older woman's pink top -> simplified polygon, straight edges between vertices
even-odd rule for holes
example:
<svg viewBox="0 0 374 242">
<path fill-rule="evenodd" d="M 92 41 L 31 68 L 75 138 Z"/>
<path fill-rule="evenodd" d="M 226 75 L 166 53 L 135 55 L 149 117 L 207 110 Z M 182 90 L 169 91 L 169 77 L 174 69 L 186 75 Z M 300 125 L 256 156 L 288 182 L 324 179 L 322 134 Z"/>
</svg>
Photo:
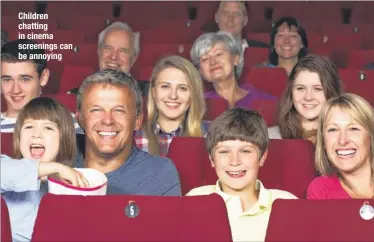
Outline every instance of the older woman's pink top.
<svg viewBox="0 0 374 242">
<path fill-rule="evenodd" d="M 310 183 L 308 188 L 307 191 L 307 199 L 314 200 L 340 199 L 351 199 L 351 196 L 345 191 L 340 183 L 339 178 L 336 176 L 322 176 L 316 178 Z"/>
</svg>

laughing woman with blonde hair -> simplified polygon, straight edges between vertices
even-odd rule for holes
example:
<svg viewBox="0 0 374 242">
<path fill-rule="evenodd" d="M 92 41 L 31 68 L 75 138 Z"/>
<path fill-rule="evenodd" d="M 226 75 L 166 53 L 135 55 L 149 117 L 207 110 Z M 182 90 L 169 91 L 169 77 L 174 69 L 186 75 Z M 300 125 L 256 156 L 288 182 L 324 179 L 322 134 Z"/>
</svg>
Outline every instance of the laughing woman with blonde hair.
<svg viewBox="0 0 374 242">
<path fill-rule="evenodd" d="M 353 94 L 344 94 L 328 101 L 322 111 L 318 124 L 315 159 L 316 161 L 316 167 L 322 176 L 315 179 L 309 186 L 307 194 L 308 199 L 313 199 L 317 200 L 328 199 L 374 198 L 374 111 L 372 106 L 360 96 Z"/>
<path fill-rule="evenodd" d="M 189 136 L 200 137 L 205 136 L 209 123 L 203 120 L 206 108 L 203 92 L 203 84 L 199 73 L 192 63 L 185 59 L 179 56 L 168 56 L 159 60 L 153 70 L 148 96 L 147 111 L 147 121 L 140 130 L 135 133 L 135 140 L 136 144 L 139 148 L 152 154 L 164 156 L 166 155 L 173 136 Z"/>
</svg>

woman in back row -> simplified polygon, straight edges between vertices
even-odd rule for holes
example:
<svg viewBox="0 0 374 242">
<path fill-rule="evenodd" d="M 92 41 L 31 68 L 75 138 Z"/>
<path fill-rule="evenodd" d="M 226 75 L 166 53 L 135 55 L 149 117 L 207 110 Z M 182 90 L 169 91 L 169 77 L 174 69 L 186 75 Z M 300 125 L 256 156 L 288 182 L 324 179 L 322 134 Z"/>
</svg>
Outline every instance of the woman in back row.
<svg viewBox="0 0 374 242">
<path fill-rule="evenodd" d="M 269 137 L 272 139 L 278 139 L 282 138 L 289 139 L 306 139 L 315 142 L 317 131 L 317 120 L 323 106 L 330 98 L 338 96 L 343 92 L 341 82 L 336 67 L 328 58 L 310 54 L 301 59 L 291 72 L 286 88 L 280 102 L 278 113 L 278 126 L 269 128 Z"/>
<path fill-rule="evenodd" d="M 270 39 L 271 43 L 270 52 L 269 57 L 267 61 L 259 65 L 261 67 L 281 67 L 285 69 L 289 76 L 293 68 L 298 62 L 302 58 L 308 54 L 308 41 L 306 32 L 296 19 L 292 17 L 283 17 L 276 22 L 273 27 L 271 33 Z"/>
</svg>

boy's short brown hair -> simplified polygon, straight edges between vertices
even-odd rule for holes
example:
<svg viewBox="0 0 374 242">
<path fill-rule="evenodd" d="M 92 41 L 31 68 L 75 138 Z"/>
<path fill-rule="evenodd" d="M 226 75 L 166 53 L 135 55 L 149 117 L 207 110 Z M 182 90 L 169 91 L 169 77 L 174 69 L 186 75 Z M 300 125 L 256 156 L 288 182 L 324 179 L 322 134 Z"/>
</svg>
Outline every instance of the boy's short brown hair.
<svg viewBox="0 0 374 242">
<path fill-rule="evenodd" d="M 260 159 L 267 149 L 269 141 L 267 129 L 267 125 L 261 115 L 256 111 L 252 110 L 248 110 L 241 108 L 234 108 L 226 111 L 217 117 L 212 123 L 208 132 L 207 137 L 207 148 L 211 157 L 213 154 L 213 150 L 217 145 L 220 142 L 231 140 L 238 140 L 251 143 L 255 145 L 259 148 L 260 154 Z"/>
<path fill-rule="evenodd" d="M 39 97 L 32 100 L 23 107 L 17 118 L 14 131 L 13 139 L 13 143 L 15 158 L 19 159 L 23 158 L 20 149 L 20 134 L 22 126 L 27 119 L 42 120 L 48 120 L 57 124 L 59 131 L 59 136 L 60 140 L 59 145 L 59 151 L 56 158 L 56 162 L 59 162 L 71 166 L 75 158 L 76 152 L 76 139 L 74 123 L 73 118 L 70 112 L 66 107 L 55 100 L 50 98 L 44 97 Z"/>
</svg>

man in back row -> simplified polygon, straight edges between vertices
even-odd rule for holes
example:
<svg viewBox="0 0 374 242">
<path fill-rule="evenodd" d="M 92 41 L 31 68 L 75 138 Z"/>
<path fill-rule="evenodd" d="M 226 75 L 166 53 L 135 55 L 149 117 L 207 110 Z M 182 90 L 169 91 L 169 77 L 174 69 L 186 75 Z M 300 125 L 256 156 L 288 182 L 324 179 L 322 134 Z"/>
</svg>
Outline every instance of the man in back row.
<svg viewBox="0 0 374 242">
<path fill-rule="evenodd" d="M 77 110 L 76 117 L 85 134 L 84 155 L 79 155 L 76 166 L 96 169 L 106 174 L 108 181 L 107 194 L 121 194 L 175 196 L 181 196 L 181 188 L 178 173 L 172 161 L 166 158 L 151 155 L 136 148 L 133 144 L 133 133 L 141 127 L 143 118 L 142 109 L 142 96 L 136 80 L 129 75 L 121 71 L 111 70 L 104 70 L 93 74 L 86 78 L 80 88 L 77 97 Z"/>
<path fill-rule="evenodd" d="M 98 52 L 99 64 L 100 70 L 110 69 L 117 70 L 130 74 L 131 67 L 135 64 L 139 54 L 140 48 L 139 37 L 140 39 L 139 33 L 135 33 L 130 26 L 126 23 L 118 22 L 114 22 L 103 30 L 99 35 L 98 42 Z"/>
<path fill-rule="evenodd" d="M 218 26 L 218 30 L 227 32 L 233 35 L 237 42 L 237 44 L 241 46 L 242 52 L 240 56 L 240 60 L 235 72 L 238 79 L 239 78 L 244 66 L 244 53 L 247 47 L 251 47 L 270 48 L 269 44 L 256 40 L 247 39 L 245 35 L 244 28 L 248 23 L 250 13 L 250 9 L 248 9 L 248 2 L 240 1 L 220 1 L 217 10 L 215 14 L 215 22 Z M 208 29 L 204 32 L 214 32 L 217 30 Z"/>
<path fill-rule="evenodd" d="M 131 69 L 136 62 L 139 56 L 140 52 L 140 36 L 139 32 L 134 32 L 130 26 L 126 23 L 118 22 L 114 22 L 103 30 L 99 35 L 98 42 L 98 52 L 99 66 L 100 70 L 110 69 L 114 70 L 118 70 L 126 73 L 131 75 Z M 139 85 L 142 91 L 143 96 L 147 96 L 149 85 L 149 81 L 139 81 Z"/>
</svg>

